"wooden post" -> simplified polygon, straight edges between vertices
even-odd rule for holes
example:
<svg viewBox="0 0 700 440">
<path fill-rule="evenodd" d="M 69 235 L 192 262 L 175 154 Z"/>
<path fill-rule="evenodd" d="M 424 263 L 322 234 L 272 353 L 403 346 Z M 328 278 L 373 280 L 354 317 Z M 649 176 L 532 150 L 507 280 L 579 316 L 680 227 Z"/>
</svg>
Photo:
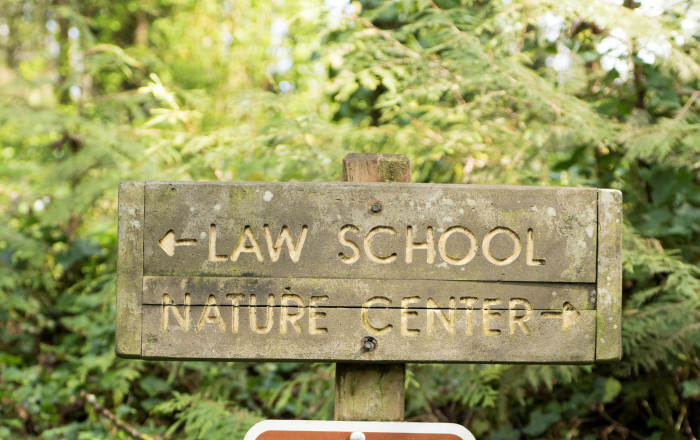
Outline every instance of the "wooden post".
<svg viewBox="0 0 700 440">
<path fill-rule="evenodd" d="M 405 399 L 404 394 L 405 372 L 405 364 L 367 364 L 337 363 L 335 381 L 335 420 L 384 421 L 403 421 Z M 364 154 L 350 153 L 343 160 L 343 181 L 350 182 L 411 182 L 410 162 L 406 156 L 391 154 Z"/>
<path fill-rule="evenodd" d="M 397 154 L 369 154 L 349 153 L 343 160 L 343 169 L 342 173 L 343 181 L 348 182 L 396 182 L 411 183 L 411 173 L 410 162 L 406 156 Z"/>
</svg>

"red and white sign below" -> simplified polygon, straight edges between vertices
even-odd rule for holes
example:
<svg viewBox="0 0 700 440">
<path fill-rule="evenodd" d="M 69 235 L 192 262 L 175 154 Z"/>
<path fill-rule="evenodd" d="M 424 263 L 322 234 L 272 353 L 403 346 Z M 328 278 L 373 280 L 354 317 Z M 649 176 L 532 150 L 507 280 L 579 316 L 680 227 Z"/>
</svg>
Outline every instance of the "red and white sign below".
<svg viewBox="0 0 700 440">
<path fill-rule="evenodd" d="M 280 420 L 266 420 L 258 423 L 251 428 L 243 440 L 475 440 L 472 434 L 461 425 L 445 423 L 376 422 L 332 421 Z"/>
</svg>

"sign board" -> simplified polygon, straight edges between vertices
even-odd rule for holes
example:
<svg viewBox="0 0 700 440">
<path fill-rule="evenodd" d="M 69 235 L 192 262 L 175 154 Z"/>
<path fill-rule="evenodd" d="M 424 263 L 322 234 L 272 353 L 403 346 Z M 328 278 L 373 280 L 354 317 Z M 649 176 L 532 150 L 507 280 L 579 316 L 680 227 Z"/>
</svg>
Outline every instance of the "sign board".
<svg viewBox="0 0 700 440">
<path fill-rule="evenodd" d="M 621 197 L 619 191 L 585 188 L 524 187 L 385 183 L 247 183 L 125 182 L 120 185 L 116 349 L 119 356 L 156 359 L 273 360 L 407 362 L 588 363 L 620 358 L 621 274 Z"/>
<path fill-rule="evenodd" d="M 448 423 L 379 422 L 356 422 L 285 420 L 267 420 L 256 424 L 247 433 L 243 440 L 474 440 L 473 436 L 467 429 L 460 425 Z"/>
</svg>

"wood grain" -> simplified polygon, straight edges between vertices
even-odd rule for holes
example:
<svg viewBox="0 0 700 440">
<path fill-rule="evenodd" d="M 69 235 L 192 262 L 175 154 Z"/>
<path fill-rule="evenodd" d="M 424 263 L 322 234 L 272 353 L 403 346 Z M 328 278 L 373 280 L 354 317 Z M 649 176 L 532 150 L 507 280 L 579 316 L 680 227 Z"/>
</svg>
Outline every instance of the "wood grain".
<svg viewBox="0 0 700 440">
<path fill-rule="evenodd" d="M 599 225 L 597 297 L 597 316 L 596 361 L 611 361 L 620 360 L 622 353 L 621 347 L 622 307 L 622 195 L 619 191 L 600 189 L 599 194 Z"/>
<path fill-rule="evenodd" d="M 123 182 L 119 184 L 118 221 L 117 293 L 115 327 L 115 351 L 118 356 L 129 358 L 138 358 L 141 354 L 141 318 L 143 262 L 144 186 L 143 182 Z"/>
</svg>

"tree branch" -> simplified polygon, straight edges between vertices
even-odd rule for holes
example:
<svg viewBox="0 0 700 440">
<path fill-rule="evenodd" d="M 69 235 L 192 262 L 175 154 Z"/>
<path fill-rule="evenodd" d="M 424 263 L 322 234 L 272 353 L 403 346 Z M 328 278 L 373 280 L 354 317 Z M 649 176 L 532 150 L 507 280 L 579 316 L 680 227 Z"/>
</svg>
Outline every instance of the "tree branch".
<svg viewBox="0 0 700 440">
<path fill-rule="evenodd" d="M 115 427 L 131 436 L 133 438 L 139 440 L 154 440 L 154 437 L 139 433 L 135 428 L 122 420 L 116 417 L 117 416 L 99 403 L 94 395 L 81 389 L 80 394 L 84 401 L 109 420 Z"/>
</svg>

